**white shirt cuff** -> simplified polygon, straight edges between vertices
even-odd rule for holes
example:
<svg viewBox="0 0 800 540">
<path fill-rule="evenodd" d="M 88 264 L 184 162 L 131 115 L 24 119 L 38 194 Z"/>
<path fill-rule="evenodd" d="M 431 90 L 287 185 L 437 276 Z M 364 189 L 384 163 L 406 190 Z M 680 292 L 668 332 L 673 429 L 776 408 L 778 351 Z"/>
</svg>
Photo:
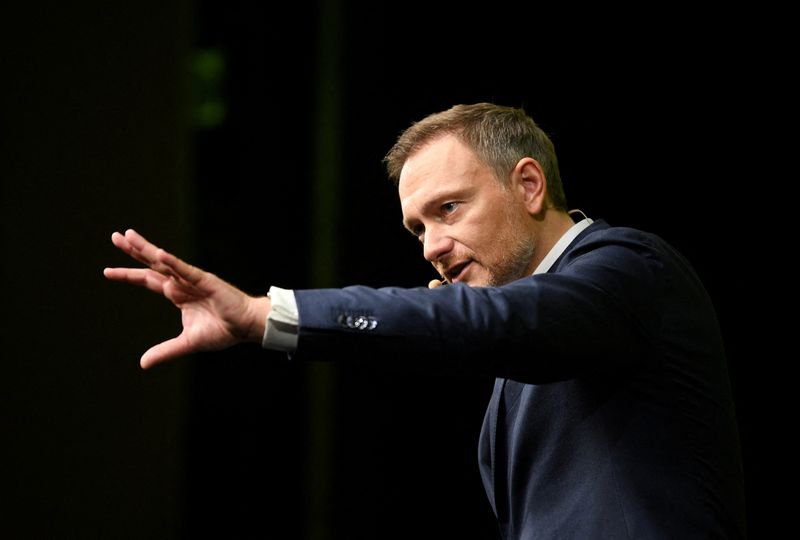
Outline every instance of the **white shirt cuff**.
<svg viewBox="0 0 800 540">
<path fill-rule="evenodd" d="M 268 295 L 271 300 L 271 311 L 268 317 L 262 343 L 263 348 L 292 352 L 296 351 L 298 339 L 298 326 L 299 318 L 296 301 L 293 291 L 273 286 L 269 289 Z"/>
</svg>

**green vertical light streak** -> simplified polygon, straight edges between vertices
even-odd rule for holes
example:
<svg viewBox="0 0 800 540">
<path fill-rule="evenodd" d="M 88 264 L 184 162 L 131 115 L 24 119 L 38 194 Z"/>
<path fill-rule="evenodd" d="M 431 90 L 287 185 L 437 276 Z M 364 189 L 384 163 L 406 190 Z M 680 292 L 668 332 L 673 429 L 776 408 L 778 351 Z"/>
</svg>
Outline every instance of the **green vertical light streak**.
<svg viewBox="0 0 800 540">
<path fill-rule="evenodd" d="M 338 284 L 338 238 L 341 198 L 341 142 L 342 136 L 341 40 L 342 27 L 339 0 L 319 0 L 316 110 L 311 215 L 312 215 L 310 273 L 312 287 L 330 287 Z M 334 364 L 327 362 L 308 365 L 308 432 L 306 493 L 307 501 L 307 540 L 330 540 L 333 536 L 333 520 L 332 515 L 334 471 L 333 456 L 334 451 L 333 430 L 335 421 Z"/>
</svg>

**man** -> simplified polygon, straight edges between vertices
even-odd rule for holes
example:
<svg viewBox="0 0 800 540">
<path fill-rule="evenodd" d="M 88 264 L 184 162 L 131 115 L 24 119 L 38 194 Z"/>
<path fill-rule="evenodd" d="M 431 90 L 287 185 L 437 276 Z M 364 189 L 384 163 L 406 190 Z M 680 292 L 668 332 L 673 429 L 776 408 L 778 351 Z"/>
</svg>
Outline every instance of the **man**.
<svg viewBox="0 0 800 540">
<path fill-rule="evenodd" d="M 489 374 L 497 378 L 478 446 L 481 474 L 503 538 L 739 538 L 745 536 L 742 476 L 736 426 L 721 337 L 712 303 L 688 262 L 657 236 L 596 221 L 568 212 L 552 142 L 522 110 L 483 103 L 457 106 L 425 118 L 404 132 L 385 158 L 389 174 L 397 183 L 405 227 L 421 241 L 425 258 L 443 275 L 426 289 L 348 287 L 343 289 L 291 290 L 272 287 L 268 296 L 256 298 L 154 246 L 135 232 L 113 233 L 113 243 L 149 268 L 104 270 L 108 278 L 142 285 L 167 297 L 181 309 L 184 329 L 180 336 L 149 349 L 140 360 L 143 368 L 195 351 L 224 348 L 248 339 L 289 353 L 295 361 L 312 360 L 335 349 L 344 357 L 363 356 L 378 362 L 404 362 L 412 369 Z"/>
</svg>

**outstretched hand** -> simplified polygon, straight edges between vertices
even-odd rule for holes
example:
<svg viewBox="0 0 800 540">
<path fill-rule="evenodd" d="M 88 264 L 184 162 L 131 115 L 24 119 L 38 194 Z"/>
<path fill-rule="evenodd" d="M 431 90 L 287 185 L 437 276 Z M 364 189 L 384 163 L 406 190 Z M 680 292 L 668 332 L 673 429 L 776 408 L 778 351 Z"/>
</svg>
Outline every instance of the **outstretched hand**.
<svg viewBox="0 0 800 540">
<path fill-rule="evenodd" d="M 109 279 L 142 286 L 165 297 L 181 310 L 183 329 L 178 336 L 151 347 L 141 358 L 141 367 L 146 369 L 158 363 L 201 351 L 219 350 L 244 341 L 260 341 L 271 306 L 269 297 L 252 297 L 214 275 L 189 264 L 151 243 L 130 228 L 124 235 L 117 232 L 112 234 L 112 243 L 119 249 L 146 266 L 146 268 L 104 268 L 104 276 Z"/>
</svg>

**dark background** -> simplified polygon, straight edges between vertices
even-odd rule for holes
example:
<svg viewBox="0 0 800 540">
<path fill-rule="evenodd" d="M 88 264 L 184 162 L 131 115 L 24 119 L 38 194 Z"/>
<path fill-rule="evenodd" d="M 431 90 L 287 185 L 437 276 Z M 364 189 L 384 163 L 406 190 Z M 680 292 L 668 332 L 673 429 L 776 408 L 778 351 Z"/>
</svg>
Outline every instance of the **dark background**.
<svg viewBox="0 0 800 540">
<path fill-rule="evenodd" d="M 349 284 L 423 286 L 433 275 L 416 242 L 401 228 L 399 205 L 380 161 L 398 133 L 413 121 L 459 102 L 490 101 L 524 108 L 553 136 L 570 204 L 594 218 L 657 232 L 689 256 L 713 296 L 725 335 L 741 433 L 751 537 L 771 537 L 783 512 L 778 487 L 787 443 L 782 365 L 791 361 L 773 315 L 791 296 L 776 293 L 786 275 L 772 263 L 789 172 L 778 167 L 788 107 L 786 44 L 780 13 L 671 7 L 647 12 L 611 8 L 554 10 L 494 2 L 483 6 L 405 2 L 391 7 L 335 0 L 282 4 L 173 0 L 129 3 L 86 2 L 7 8 L 2 20 L 2 307 L 0 535 L 23 538 L 189 538 L 210 534 L 231 538 L 354 539 L 498 537 L 477 471 L 477 437 L 493 381 L 419 376 L 380 363 L 353 367 L 344 359 L 301 366 L 253 345 L 179 360 L 144 372 L 137 365 L 142 351 L 179 331 L 178 312 L 156 295 L 103 280 L 102 267 L 129 264 L 110 244 L 110 232 L 134 227 L 156 243 L 257 295 L 273 284 L 294 289 Z"/>
</svg>

